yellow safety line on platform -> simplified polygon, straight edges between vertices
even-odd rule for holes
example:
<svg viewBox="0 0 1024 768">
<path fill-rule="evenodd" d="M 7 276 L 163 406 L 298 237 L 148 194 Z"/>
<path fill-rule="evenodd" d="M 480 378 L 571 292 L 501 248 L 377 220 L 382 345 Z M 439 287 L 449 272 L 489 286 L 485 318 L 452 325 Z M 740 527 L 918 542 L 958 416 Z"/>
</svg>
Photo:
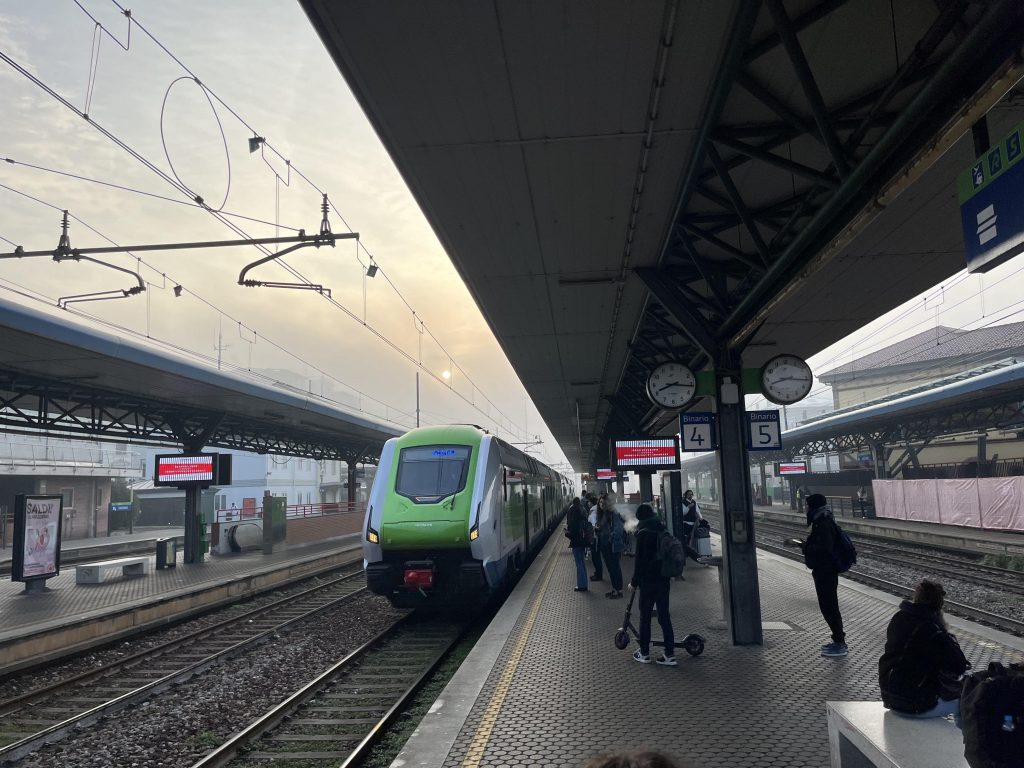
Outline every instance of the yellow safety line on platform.
<svg viewBox="0 0 1024 768">
<path fill-rule="evenodd" d="M 550 555 L 546 568 L 546 572 L 540 589 L 535 596 L 525 624 L 501 675 L 462 763 L 462 768 L 478 768 L 488 745 L 491 735 L 530 636 L 535 621 L 552 575 L 557 555 Z"/>
</svg>

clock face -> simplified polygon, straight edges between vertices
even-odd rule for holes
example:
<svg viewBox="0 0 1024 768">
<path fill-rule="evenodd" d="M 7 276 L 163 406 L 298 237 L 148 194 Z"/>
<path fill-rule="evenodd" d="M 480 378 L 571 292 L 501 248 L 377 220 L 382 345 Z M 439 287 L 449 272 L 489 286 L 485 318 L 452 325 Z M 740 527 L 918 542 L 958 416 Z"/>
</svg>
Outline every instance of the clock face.
<svg viewBox="0 0 1024 768">
<path fill-rule="evenodd" d="M 785 354 L 774 357 L 765 364 L 761 373 L 762 390 L 766 397 L 774 403 L 786 405 L 794 403 L 806 397 L 813 385 L 813 374 L 807 363 L 797 356 Z"/>
<path fill-rule="evenodd" d="M 682 408 L 694 398 L 696 391 L 696 381 L 694 373 L 685 365 L 675 362 L 660 364 L 650 375 L 647 382 L 647 389 L 649 397 L 656 405 L 666 408 Z"/>
</svg>

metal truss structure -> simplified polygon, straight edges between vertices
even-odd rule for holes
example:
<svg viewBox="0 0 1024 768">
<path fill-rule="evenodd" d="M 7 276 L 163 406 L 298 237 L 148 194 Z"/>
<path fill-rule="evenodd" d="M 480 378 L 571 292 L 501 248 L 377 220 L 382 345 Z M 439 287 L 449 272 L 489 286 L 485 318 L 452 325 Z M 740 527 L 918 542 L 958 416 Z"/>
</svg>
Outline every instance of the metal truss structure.
<svg viewBox="0 0 1024 768">
<path fill-rule="evenodd" d="M 699 140 L 682 178 L 677 209 L 657 267 L 635 270 L 653 297 L 639 323 L 617 392 L 606 398 L 611 408 L 596 458 L 600 467 L 606 464 L 607 437 L 652 432 L 668 423 L 666 415 L 648 406 L 645 379 L 659 363 L 676 358 L 698 369 L 732 351 L 741 351 L 756 332 L 764 304 L 804 268 L 943 127 L 956 112 L 997 75 L 1021 45 L 1024 4 L 1017 0 L 934 0 L 934 18 L 895 68 L 860 67 L 838 76 L 823 66 L 813 70 L 797 33 L 835 14 L 840 25 L 858 10 L 845 0 L 823 0 L 791 16 L 781 0 L 742 1 L 699 131 Z M 910 428 L 923 435 L 960 420 L 966 430 L 986 419 L 951 413 L 942 427 L 931 420 Z M 890 437 L 889 431 L 864 437 L 833 437 L 816 444 L 824 451 Z"/>
<path fill-rule="evenodd" d="M 126 442 L 183 447 L 187 451 L 197 451 L 206 447 L 229 448 L 263 454 L 270 453 L 306 458 L 352 462 L 376 463 L 383 444 L 349 441 L 334 433 L 301 431 L 285 425 L 269 426 L 265 420 L 258 424 L 229 413 L 204 411 L 171 404 L 136 394 L 119 393 L 90 387 L 79 382 L 58 381 L 0 370 L 0 430 L 8 433 L 56 436 L 73 439 L 114 442 Z"/>
</svg>

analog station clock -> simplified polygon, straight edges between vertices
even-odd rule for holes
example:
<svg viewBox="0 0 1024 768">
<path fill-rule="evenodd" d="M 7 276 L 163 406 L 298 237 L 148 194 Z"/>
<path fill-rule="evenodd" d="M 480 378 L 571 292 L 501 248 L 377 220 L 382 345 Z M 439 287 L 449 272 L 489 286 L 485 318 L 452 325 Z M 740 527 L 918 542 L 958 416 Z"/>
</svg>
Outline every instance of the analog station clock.
<svg viewBox="0 0 1024 768">
<path fill-rule="evenodd" d="M 807 363 L 796 355 L 784 354 L 770 359 L 763 367 L 761 373 L 762 391 L 769 400 L 779 405 L 787 405 L 797 402 L 807 396 L 813 386 L 813 374 Z"/>
<path fill-rule="evenodd" d="M 681 408 L 691 401 L 696 393 L 696 379 L 694 374 L 686 365 L 676 362 L 668 362 L 660 365 L 650 374 L 647 383 L 647 389 L 648 395 L 654 404 L 664 408 L 676 409 Z"/>
</svg>

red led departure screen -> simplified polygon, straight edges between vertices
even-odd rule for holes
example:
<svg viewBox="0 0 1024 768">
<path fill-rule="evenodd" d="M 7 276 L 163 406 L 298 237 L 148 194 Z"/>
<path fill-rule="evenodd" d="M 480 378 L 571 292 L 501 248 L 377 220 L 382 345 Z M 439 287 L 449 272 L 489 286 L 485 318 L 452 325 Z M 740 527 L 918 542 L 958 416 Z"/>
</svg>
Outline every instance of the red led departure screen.
<svg viewBox="0 0 1024 768">
<path fill-rule="evenodd" d="M 214 453 L 195 456 L 156 456 L 156 469 L 155 484 L 171 484 L 195 482 L 212 482 L 214 478 Z"/>
</svg>

